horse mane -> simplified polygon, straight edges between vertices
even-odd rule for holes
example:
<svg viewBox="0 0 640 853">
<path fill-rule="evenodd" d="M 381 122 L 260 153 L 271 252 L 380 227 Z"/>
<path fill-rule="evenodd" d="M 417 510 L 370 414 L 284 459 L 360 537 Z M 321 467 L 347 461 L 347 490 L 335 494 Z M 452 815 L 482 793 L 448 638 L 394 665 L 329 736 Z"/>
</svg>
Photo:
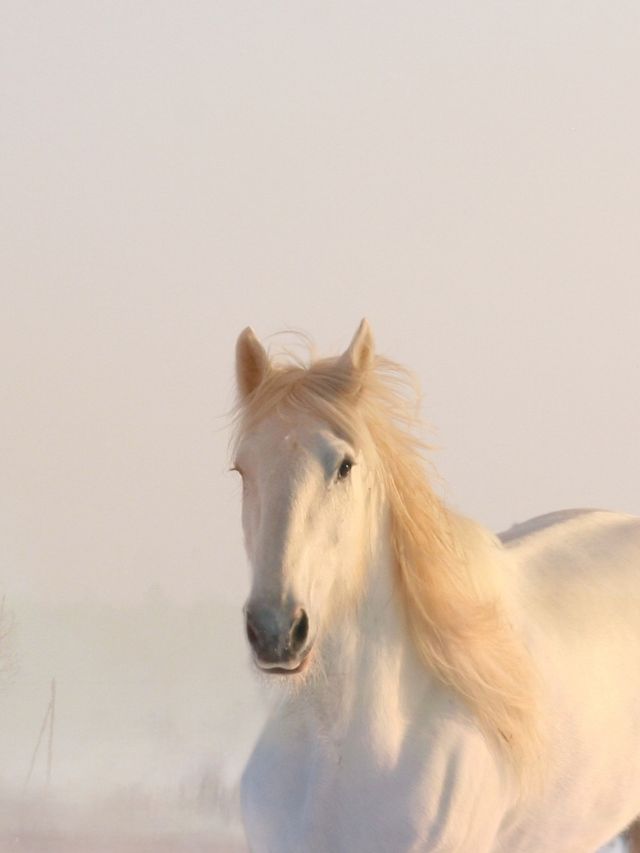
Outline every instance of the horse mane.
<svg viewBox="0 0 640 853">
<path fill-rule="evenodd" d="M 236 440 L 273 411 L 311 412 L 357 446 L 370 437 L 380 462 L 380 480 L 389 504 L 396 586 L 412 640 L 424 665 L 462 698 L 487 736 L 510 760 L 520 778 L 536 763 L 538 756 L 536 682 L 532 660 L 509 619 L 500 583 L 501 546 L 497 539 L 477 525 L 457 517 L 446 508 L 429 483 L 424 455 L 428 445 L 421 439 L 415 380 L 407 370 L 392 361 L 376 355 L 371 368 L 354 377 L 342 358 L 328 358 L 310 362 L 272 361 L 264 380 L 237 406 Z"/>
</svg>

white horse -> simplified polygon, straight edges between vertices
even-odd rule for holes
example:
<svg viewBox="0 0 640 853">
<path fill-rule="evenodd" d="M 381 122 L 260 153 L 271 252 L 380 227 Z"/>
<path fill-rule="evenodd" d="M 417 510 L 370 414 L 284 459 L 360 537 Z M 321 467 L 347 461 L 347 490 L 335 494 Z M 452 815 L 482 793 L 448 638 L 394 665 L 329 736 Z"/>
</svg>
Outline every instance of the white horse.
<svg viewBox="0 0 640 853">
<path fill-rule="evenodd" d="M 590 853 L 629 826 L 640 813 L 640 521 L 626 515 L 584 510 L 557 512 L 521 524 L 499 537 L 446 509 L 429 486 L 411 409 L 402 393 L 399 367 L 375 355 L 371 333 L 364 320 L 344 355 L 309 365 L 272 362 L 250 328 L 242 332 L 237 344 L 238 418 L 235 465 L 243 479 L 243 527 L 254 583 L 245 609 L 247 634 L 258 669 L 283 685 L 282 695 L 250 759 L 242 781 L 243 816 L 251 849 L 276 853 L 400 853 L 407 851 L 538 853 Z"/>
</svg>

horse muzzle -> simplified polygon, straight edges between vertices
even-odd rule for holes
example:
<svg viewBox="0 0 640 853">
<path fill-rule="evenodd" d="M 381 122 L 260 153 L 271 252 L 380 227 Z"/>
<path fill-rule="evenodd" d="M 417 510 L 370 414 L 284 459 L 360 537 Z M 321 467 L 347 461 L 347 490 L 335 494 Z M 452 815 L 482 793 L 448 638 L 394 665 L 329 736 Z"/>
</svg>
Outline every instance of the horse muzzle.
<svg viewBox="0 0 640 853">
<path fill-rule="evenodd" d="M 306 666 L 311 646 L 309 642 L 309 620 L 306 611 L 300 607 L 293 612 L 269 607 L 249 604 L 245 609 L 246 634 L 253 651 L 255 660 L 260 669 L 268 673 L 279 674 L 292 674 L 301 672 Z"/>
</svg>

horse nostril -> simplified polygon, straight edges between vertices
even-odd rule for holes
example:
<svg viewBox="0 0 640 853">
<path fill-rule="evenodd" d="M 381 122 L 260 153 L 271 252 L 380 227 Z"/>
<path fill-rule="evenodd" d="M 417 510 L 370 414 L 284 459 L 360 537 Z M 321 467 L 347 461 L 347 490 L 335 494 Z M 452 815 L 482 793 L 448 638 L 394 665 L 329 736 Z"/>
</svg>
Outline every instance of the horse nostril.
<svg viewBox="0 0 640 853">
<path fill-rule="evenodd" d="M 249 643 L 254 647 L 258 641 L 258 637 L 257 634 L 247 617 L 246 626 L 246 632 Z"/>
<path fill-rule="evenodd" d="M 293 624 L 290 632 L 291 642 L 291 650 L 295 653 L 301 650 L 307 640 L 309 628 L 309 621 L 305 610 L 301 610 L 299 615 Z"/>
</svg>

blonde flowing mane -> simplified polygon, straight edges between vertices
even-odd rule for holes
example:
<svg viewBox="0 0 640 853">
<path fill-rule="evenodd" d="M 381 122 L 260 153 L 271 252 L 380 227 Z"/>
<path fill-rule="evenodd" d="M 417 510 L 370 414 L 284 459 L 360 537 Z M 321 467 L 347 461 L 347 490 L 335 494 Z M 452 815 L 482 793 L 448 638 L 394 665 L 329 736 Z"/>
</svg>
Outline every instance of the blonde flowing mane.
<svg viewBox="0 0 640 853">
<path fill-rule="evenodd" d="M 244 395 L 237 412 L 237 440 L 273 410 L 311 412 L 358 446 L 371 439 L 380 462 L 380 480 L 389 504 L 397 589 L 413 642 L 425 666 L 463 699 L 490 740 L 509 757 L 519 776 L 536 762 L 538 749 L 535 675 L 528 653 L 508 619 L 499 589 L 499 544 L 490 535 L 456 517 L 447 510 L 429 485 L 423 453 L 426 446 L 419 436 L 420 423 L 417 413 L 414 381 L 401 366 L 372 354 L 367 368 L 358 371 L 343 357 L 311 361 L 309 366 L 289 361 L 263 364 L 260 379 Z"/>
</svg>

